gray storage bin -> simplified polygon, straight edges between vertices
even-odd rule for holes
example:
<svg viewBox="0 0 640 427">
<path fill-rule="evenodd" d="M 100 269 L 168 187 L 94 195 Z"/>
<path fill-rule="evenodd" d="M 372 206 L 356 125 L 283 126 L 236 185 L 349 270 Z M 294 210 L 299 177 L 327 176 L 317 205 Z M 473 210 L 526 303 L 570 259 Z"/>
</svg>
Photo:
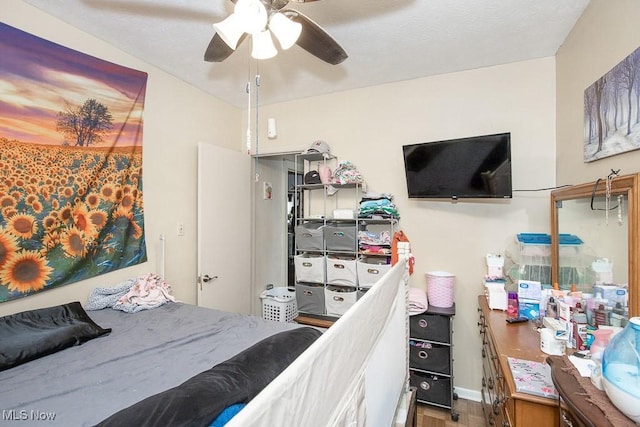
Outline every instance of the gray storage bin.
<svg viewBox="0 0 640 427">
<path fill-rule="evenodd" d="M 331 251 L 350 251 L 354 252 L 357 250 L 356 243 L 357 230 L 356 229 L 355 224 L 329 224 L 324 227 L 324 237 L 326 250 Z"/>
<path fill-rule="evenodd" d="M 321 315 L 325 313 L 325 303 L 324 286 L 320 284 L 306 283 L 298 283 L 295 285 L 296 295 L 296 299 L 299 312 Z"/>
<path fill-rule="evenodd" d="M 299 250 L 323 250 L 323 223 L 312 223 L 304 223 L 295 227 L 295 234 L 296 248 Z"/>
</svg>

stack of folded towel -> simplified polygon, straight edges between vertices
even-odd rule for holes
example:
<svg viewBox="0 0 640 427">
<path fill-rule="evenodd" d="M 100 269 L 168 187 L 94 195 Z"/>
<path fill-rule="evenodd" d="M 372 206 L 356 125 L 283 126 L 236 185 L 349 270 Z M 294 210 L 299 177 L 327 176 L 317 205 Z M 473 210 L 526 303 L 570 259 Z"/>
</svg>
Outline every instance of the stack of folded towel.
<svg viewBox="0 0 640 427">
<path fill-rule="evenodd" d="M 423 313 L 428 309 L 428 304 L 427 295 L 425 291 L 421 289 L 413 287 L 409 287 L 409 293 L 408 298 L 409 308 L 408 306 L 409 315 L 415 315 Z"/>
</svg>

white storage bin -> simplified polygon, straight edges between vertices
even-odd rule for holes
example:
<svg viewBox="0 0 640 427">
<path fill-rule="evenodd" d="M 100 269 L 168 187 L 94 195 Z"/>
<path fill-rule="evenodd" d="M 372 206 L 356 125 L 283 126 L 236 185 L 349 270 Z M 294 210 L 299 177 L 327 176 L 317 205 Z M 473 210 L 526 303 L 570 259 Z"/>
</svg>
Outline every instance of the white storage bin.
<svg viewBox="0 0 640 427">
<path fill-rule="evenodd" d="M 355 256 L 342 256 L 330 255 L 327 256 L 326 265 L 327 283 L 329 284 L 349 286 L 357 286 L 358 282 L 357 278 L 356 261 Z"/>
<path fill-rule="evenodd" d="M 328 285 L 325 289 L 325 303 L 327 315 L 342 316 L 357 300 L 357 295 L 356 288 Z"/>
<path fill-rule="evenodd" d="M 275 287 L 265 291 L 259 296 L 262 300 L 262 317 L 267 320 L 272 320 L 282 322 L 292 322 L 298 315 L 295 289 L 290 289 L 286 287 Z"/>
<path fill-rule="evenodd" d="M 390 270 L 391 265 L 387 264 L 388 258 L 384 257 L 364 257 L 357 261 L 357 268 L 358 282 L 360 287 L 372 287 L 386 272 Z"/>
<path fill-rule="evenodd" d="M 299 282 L 324 283 L 326 275 L 325 262 L 325 256 L 306 253 L 294 256 L 294 260 L 296 281 Z"/>
</svg>

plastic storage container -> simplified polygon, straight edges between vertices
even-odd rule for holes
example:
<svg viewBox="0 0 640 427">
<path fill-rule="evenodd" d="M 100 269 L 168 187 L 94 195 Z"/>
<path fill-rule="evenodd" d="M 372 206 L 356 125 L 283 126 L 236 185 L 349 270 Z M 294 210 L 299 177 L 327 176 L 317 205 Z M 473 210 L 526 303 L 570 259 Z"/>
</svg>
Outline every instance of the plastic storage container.
<svg viewBox="0 0 640 427">
<path fill-rule="evenodd" d="M 259 296 L 262 300 L 262 317 L 267 320 L 272 320 L 280 322 L 291 322 L 298 316 L 298 312 L 296 298 L 296 290 L 285 287 L 275 287 L 265 291 Z"/>
<path fill-rule="evenodd" d="M 551 235 L 543 233 L 518 233 L 513 244 L 506 252 L 509 265 L 505 267 L 505 274 L 512 284 L 519 280 L 538 281 L 544 286 L 551 287 Z M 560 234 L 558 239 L 559 247 L 559 267 L 558 278 L 561 289 L 568 290 L 575 284 L 579 290 L 588 291 L 593 283 L 593 275 L 590 265 L 594 257 L 587 253 L 581 239 L 573 234 Z"/>
</svg>

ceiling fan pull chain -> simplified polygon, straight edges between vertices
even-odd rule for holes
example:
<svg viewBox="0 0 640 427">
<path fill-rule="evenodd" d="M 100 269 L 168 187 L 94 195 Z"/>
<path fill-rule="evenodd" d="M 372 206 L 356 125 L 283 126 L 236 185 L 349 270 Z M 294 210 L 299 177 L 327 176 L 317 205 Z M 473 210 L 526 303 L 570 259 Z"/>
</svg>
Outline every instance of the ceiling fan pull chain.
<svg viewBox="0 0 640 427">
<path fill-rule="evenodd" d="M 255 126 L 254 124 L 255 130 L 255 151 L 257 157 L 259 148 L 259 95 L 260 81 L 261 77 L 259 73 L 259 61 L 256 61 L 255 91 Z M 258 173 L 256 173 L 256 183 L 258 180 Z M 248 115 L 250 117 L 250 111 Z"/>
</svg>

